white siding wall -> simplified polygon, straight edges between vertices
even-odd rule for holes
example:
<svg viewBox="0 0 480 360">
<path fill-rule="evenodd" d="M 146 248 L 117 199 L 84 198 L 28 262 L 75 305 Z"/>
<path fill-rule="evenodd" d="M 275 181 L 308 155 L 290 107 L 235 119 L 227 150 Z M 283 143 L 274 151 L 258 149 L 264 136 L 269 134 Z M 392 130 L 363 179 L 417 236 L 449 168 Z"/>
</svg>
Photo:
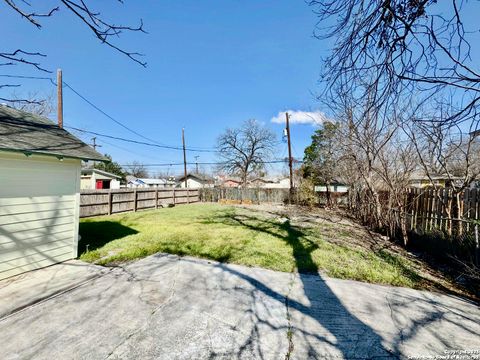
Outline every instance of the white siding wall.
<svg viewBox="0 0 480 360">
<path fill-rule="evenodd" d="M 80 160 L 65 159 L 61 161 L 54 157 L 50 157 L 35 155 L 28 157 L 22 154 L 0 152 L 0 279 L 76 257 L 78 241 L 79 193 L 80 183 Z"/>
<path fill-rule="evenodd" d="M 81 180 L 80 185 L 81 183 L 81 189 L 87 189 L 85 190 L 95 189 L 95 182 L 93 177 L 89 175 L 90 176 L 81 176 Z"/>
<path fill-rule="evenodd" d="M 329 192 L 344 193 L 348 192 L 348 186 L 342 185 L 330 185 L 329 188 Z M 326 192 L 327 190 L 327 189 L 326 185 L 319 185 L 315 186 L 315 191 L 318 192 Z"/>
<path fill-rule="evenodd" d="M 121 185 L 119 180 L 116 179 L 112 179 L 110 185 L 110 189 L 120 189 Z"/>
<path fill-rule="evenodd" d="M 212 184 L 206 184 L 195 179 L 191 178 L 187 178 L 187 187 L 190 189 L 209 188 L 213 188 L 214 185 Z M 181 188 L 185 188 L 185 182 L 184 180 L 180 182 L 179 183 L 178 187 Z"/>
</svg>

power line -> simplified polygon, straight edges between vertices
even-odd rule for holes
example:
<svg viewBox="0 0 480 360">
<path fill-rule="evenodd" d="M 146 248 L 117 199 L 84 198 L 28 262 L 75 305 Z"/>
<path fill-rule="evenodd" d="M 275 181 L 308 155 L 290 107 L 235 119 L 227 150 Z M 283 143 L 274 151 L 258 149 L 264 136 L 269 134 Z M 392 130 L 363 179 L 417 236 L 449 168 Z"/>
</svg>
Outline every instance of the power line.
<svg viewBox="0 0 480 360">
<path fill-rule="evenodd" d="M 98 133 L 72 127 L 64 126 L 67 128 L 95 135 L 109 138 L 143 145 L 175 150 L 183 150 L 183 148 L 175 146 L 166 145 L 157 141 L 147 137 L 136 131 L 130 128 L 121 122 L 117 120 L 97 106 L 66 82 L 62 80 L 62 84 L 69 88 L 71 91 L 96 110 L 123 128 L 140 137 L 153 143 L 142 142 Z M 57 84 L 52 78 L 48 77 L 29 76 L 17 75 L 0 74 L 0 77 L 41 80 L 49 80 L 55 87 Z M 206 148 L 199 147 L 197 148 L 186 148 L 187 151 L 196 152 L 209 152 L 214 153 L 218 151 Z M 280 140 L 275 145 L 282 143 Z"/>
<path fill-rule="evenodd" d="M 145 136 L 125 125 L 108 114 L 81 94 L 71 86 L 63 80 L 63 84 L 67 87 L 79 97 L 95 109 L 118 125 L 136 135 L 146 140 L 162 145 L 164 144 L 162 144 Z"/>
<path fill-rule="evenodd" d="M 126 147 L 123 147 L 108 141 L 101 139 L 100 141 L 104 144 L 118 149 L 131 155 L 132 154 L 142 157 L 148 158 L 152 160 L 150 161 L 166 161 L 166 160 L 151 156 L 151 154 L 147 155 L 143 153 L 140 153 Z"/>
<path fill-rule="evenodd" d="M 16 75 L 0 74 L 0 77 L 13 78 L 23 79 L 40 80 L 49 80 L 52 84 L 56 86 L 56 84 L 54 80 L 52 78 L 48 77 L 29 76 Z"/>
<path fill-rule="evenodd" d="M 142 164 L 142 166 L 149 167 L 173 166 L 182 166 L 185 164 L 182 162 L 178 162 L 176 163 L 170 163 Z M 264 161 L 259 162 L 259 163 L 266 164 L 274 164 L 285 163 L 285 159 L 276 159 L 278 160 Z M 219 165 L 226 164 L 225 162 L 198 162 L 199 165 Z M 122 167 L 128 167 L 134 165 L 132 164 L 123 164 Z M 187 162 L 187 165 L 192 165 L 197 163 Z M 300 162 L 304 162 L 302 161 L 297 161 Z"/>
<path fill-rule="evenodd" d="M 174 150 L 183 151 L 183 147 L 167 145 L 163 145 L 134 140 L 120 137 L 118 137 L 91 131 L 69 126 L 64 127 L 73 130 L 98 136 L 112 139 L 126 142 L 154 147 Z M 217 150 L 207 150 L 192 148 L 186 148 L 186 150 L 193 152 L 206 152 L 215 153 Z"/>
<path fill-rule="evenodd" d="M 161 143 L 157 141 L 147 137 L 127 126 L 118 120 L 114 118 L 84 96 L 77 90 L 72 87 L 71 85 L 64 81 L 61 82 L 80 98 L 96 110 L 114 122 L 118 125 L 130 132 L 142 138 L 158 145 L 159 145 L 171 148 L 169 146 Z M 53 79 L 49 77 L 27 76 L 20 75 L 16 75 L 0 74 L 0 77 L 15 78 L 22 79 L 45 80 L 49 80 L 53 85 L 57 85 Z M 189 151 L 207 151 L 207 148 L 201 148 L 195 149 L 190 148 Z"/>
</svg>

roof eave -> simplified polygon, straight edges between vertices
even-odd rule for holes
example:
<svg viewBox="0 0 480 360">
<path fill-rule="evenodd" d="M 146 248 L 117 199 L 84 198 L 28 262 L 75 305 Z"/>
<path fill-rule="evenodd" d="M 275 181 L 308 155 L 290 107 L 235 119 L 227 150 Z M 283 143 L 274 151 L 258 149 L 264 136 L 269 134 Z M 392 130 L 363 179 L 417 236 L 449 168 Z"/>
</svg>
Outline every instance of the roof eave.
<svg viewBox="0 0 480 360">
<path fill-rule="evenodd" d="M 58 153 L 44 152 L 36 150 L 24 149 L 19 149 L 1 148 L 0 146 L 0 151 L 19 153 L 22 153 L 26 155 L 31 155 L 33 154 L 53 157 L 60 158 L 66 158 L 87 161 L 100 161 L 106 163 L 108 163 L 110 160 L 102 156 L 97 158 L 91 157 L 79 157 Z"/>
</svg>

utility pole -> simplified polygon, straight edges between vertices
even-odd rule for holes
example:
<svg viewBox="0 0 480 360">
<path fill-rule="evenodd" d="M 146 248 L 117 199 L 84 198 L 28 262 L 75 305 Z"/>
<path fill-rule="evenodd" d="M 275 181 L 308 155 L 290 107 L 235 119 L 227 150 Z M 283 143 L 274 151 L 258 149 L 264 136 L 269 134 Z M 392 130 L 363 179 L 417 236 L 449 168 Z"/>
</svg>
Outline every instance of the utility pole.
<svg viewBox="0 0 480 360">
<path fill-rule="evenodd" d="M 287 133 L 288 149 L 289 162 L 290 180 L 290 202 L 292 197 L 294 188 L 293 179 L 293 169 L 292 164 L 293 158 L 292 160 L 291 143 L 290 133 L 289 120 L 289 115 L 287 111 L 286 116 L 286 129 Z"/>
<path fill-rule="evenodd" d="M 96 137 L 94 137 L 91 139 L 92 141 L 91 147 L 92 146 L 95 151 L 97 147 L 102 147 L 102 145 L 97 144 L 96 141 Z"/>
<path fill-rule="evenodd" d="M 94 137 L 90 140 L 92 140 L 92 144 L 91 145 L 96 152 L 96 148 L 98 147 L 101 147 L 102 145 L 97 144 L 96 141 L 96 137 Z M 96 163 L 97 162 L 93 161 L 93 167 L 95 167 Z"/>
<path fill-rule="evenodd" d="M 198 160 L 199 156 L 197 155 L 195 156 L 196 168 L 196 174 L 200 173 L 199 172 L 198 164 Z"/>
<path fill-rule="evenodd" d="M 183 148 L 184 166 L 184 172 L 185 184 L 185 188 L 187 188 L 187 169 L 186 152 L 185 143 L 184 128 L 182 128 L 182 138 Z"/>
<path fill-rule="evenodd" d="M 62 74 L 62 70 L 58 68 L 57 73 L 57 116 L 58 126 L 63 129 L 63 87 Z"/>
</svg>

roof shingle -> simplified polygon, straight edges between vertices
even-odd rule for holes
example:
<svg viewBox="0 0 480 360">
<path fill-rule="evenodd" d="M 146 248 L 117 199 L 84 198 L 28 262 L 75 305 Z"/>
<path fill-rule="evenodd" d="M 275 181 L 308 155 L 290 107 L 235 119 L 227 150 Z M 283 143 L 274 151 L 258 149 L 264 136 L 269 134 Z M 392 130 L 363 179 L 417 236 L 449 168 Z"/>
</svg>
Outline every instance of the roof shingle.
<svg viewBox="0 0 480 360">
<path fill-rule="evenodd" d="M 47 155 L 58 156 L 88 160 L 106 161 L 107 159 L 82 141 L 71 134 L 50 120 L 44 117 L 11 108 L 7 106 L 0 105 L 0 150 L 35 153 Z"/>
</svg>

